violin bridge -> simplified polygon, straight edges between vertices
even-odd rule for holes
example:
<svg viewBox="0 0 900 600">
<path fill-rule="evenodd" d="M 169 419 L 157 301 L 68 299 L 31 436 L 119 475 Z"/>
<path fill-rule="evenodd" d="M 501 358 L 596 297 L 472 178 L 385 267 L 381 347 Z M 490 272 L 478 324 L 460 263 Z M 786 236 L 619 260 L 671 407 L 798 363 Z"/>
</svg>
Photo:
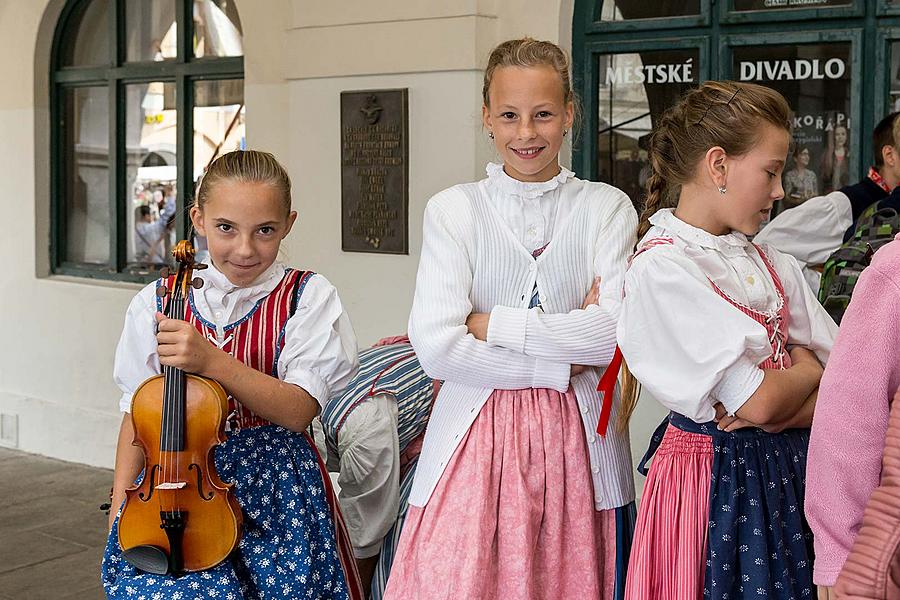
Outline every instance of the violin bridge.
<svg viewBox="0 0 900 600">
<path fill-rule="evenodd" d="M 156 486 L 156 489 L 161 490 L 173 490 L 182 489 L 187 486 L 187 482 L 164 482 L 166 483 L 161 483 Z"/>
</svg>

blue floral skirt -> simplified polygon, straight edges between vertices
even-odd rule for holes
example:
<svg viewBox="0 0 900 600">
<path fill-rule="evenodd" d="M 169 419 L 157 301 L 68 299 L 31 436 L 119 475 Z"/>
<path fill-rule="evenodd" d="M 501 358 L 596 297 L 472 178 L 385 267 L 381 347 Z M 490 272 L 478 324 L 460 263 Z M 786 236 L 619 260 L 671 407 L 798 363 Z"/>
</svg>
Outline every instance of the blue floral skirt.
<svg viewBox="0 0 900 600">
<path fill-rule="evenodd" d="M 243 535 L 238 547 L 226 561 L 211 569 L 175 577 L 141 572 L 124 560 L 118 542 L 118 516 L 110 532 L 102 564 L 102 582 L 108 599 L 151 600 L 187 600 L 215 598 L 225 600 L 262 600 L 292 598 L 349 600 L 348 582 L 339 558 L 334 522 L 315 451 L 305 435 L 272 425 L 239 430 L 215 450 L 215 465 L 221 480 L 235 483 L 236 497 L 243 510 Z"/>
</svg>

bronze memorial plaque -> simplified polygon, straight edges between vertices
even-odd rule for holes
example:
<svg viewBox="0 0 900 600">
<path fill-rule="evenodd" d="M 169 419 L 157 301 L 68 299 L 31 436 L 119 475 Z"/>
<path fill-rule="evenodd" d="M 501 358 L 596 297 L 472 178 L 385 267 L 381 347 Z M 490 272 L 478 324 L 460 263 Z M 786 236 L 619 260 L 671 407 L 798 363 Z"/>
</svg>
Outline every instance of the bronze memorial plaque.
<svg viewBox="0 0 900 600">
<path fill-rule="evenodd" d="M 407 89 L 341 92 L 341 107 L 342 247 L 343 251 L 402 254 L 408 254 L 408 130 Z"/>
</svg>

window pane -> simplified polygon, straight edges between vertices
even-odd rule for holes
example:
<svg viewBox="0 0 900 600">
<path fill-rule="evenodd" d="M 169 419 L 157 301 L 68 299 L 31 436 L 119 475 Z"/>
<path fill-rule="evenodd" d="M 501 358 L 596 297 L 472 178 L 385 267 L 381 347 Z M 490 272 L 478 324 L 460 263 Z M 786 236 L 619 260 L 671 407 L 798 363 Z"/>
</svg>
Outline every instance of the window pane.
<svg viewBox="0 0 900 600">
<path fill-rule="evenodd" d="M 889 112 L 900 110 L 900 42 L 891 42 L 890 49 L 890 88 L 887 106 Z M 897 5 L 900 6 L 900 1 Z"/>
<path fill-rule="evenodd" d="M 128 265 L 148 268 L 168 263 L 172 265 L 171 250 L 175 242 L 176 184 L 177 158 L 176 152 L 177 116 L 175 108 L 175 83 L 152 82 L 148 84 L 127 85 L 126 90 L 126 126 L 127 188 L 130 200 L 126 211 L 127 259 Z"/>
<path fill-rule="evenodd" d="M 175 21 L 175 0 L 126 0 L 126 33 L 127 41 L 126 60 L 130 62 L 135 61 L 158 61 L 175 58 L 177 54 L 177 39 Z"/>
<path fill-rule="evenodd" d="M 245 148 L 245 108 L 243 98 L 243 80 L 198 81 L 194 86 L 195 106 L 193 113 L 194 139 L 194 181 L 196 182 L 209 165 L 216 157 L 231 151 Z M 197 236 L 195 243 L 199 253 L 206 250 L 206 239 Z"/>
<path fill-rule="evenodd" d="M 700 0 L 659 0 L 655 1 L 641 0 L 603 0 L 600 17 L 600 21 L 621 21 L 639 19 L 672 17 L 698 15 L 700 11 Z"/>
<path fill-rule="evenodd" d="M 738 80 L 760 83 L 775 89 L 784 95 L 794 112 L 794 140 L 783 178 L 786 199 L 776 204 L 775 212 L 800 204 L 810 197 L 831 192 L 856 180 L 856 174 L 850 174 L 850 92 L 851 88 L 850 43 L 823 43 L 821 44 L 739 47 L 733 48 L 733 73 Z"/>
<path fill-rule="evenodd" d="M 110 10 L 110 0 L 93 0 L 83 8 L 75 12 L 65 26 L 70 33 L 62 53 L 62 64 L 68 66 L 83 66 L 105 64 L 110 63 L 109 50 L 108 22 Z"/>
<path fill-rule="evenodd" d="M 852 5 L 852 0 L 734 0 L 733 7 L 735 11 L 777 11 L 787 9 L 794 9 L 848 6 Z"/>
<path fill-rule="evenodd" d="M 243 80 L 198 81 L 194 86 L 195 106 L 193 115 L 194 135 L 194 176 L 196 180 L 213 160 L 222 154 L 245 147 L 245 110 L 243 98 Z"/>
<path fill-rule="evenodd" d="M 62 154 L 65 189 L 65 262 L 104 264 L 109 263 L 110 220 L 109 187 L 108 93 L 106 87 L 66 89 L 65 96 L 65 121 Z"/>
<path fill-rule="evenodd" d="M 196 57 L 207 57 L 242 56 L 242 29 L 234 0 L 195 0 L 193 14 L 195 31 L 194 40 L 194 53 Z"/>
<path fill-rule="evenodd" d="M 666 109 L 675 103 L 684 92 L 699 81 L 699 49 L 673 49 L 620 54 L 602 55 L 598 57 L 599 67 L 597 155 L 599 179 L 617 186 L 628 194 L 637 209 L 641 208 L 644 188 L 649 175 L 649 166 L 647 158 L 647 140 L 655 122 Z"/>
</svg>

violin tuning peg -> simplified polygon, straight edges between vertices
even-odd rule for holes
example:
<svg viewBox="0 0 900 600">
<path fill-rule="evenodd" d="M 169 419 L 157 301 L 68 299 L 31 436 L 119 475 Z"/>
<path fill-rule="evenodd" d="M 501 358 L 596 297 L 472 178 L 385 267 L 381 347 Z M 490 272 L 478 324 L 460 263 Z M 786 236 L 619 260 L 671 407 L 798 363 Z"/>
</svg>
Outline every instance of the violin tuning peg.
<svg viewBox="0 0 900 600">
<path fill-rule="evenodd" d="M 166 286 L 165 285 L 161 285 L 156 288 L 156 295 L 161 298 L 166 296 L 168 294 L 168 290 Z"/>
<path fill-rule="evenodd" d="M 203 270 L 209 267 L 208 266 L 208 265 L 204 263 L 196 263 L 192 266 L 194 270 Z"/>
<path fill-rule="evenodd" d="M 169 277 L 170 273 L 170 270 L 168 266 L 166 266 L 160 269 L 160 277 L 164 279 Z"/>
<path fill-rule="evenodd" d="M 200 277 L 195 277 L 192 281 L 192 285 L 194 289 L 200 289 L 203 285 L 203 281 Z"/>
</svg>

